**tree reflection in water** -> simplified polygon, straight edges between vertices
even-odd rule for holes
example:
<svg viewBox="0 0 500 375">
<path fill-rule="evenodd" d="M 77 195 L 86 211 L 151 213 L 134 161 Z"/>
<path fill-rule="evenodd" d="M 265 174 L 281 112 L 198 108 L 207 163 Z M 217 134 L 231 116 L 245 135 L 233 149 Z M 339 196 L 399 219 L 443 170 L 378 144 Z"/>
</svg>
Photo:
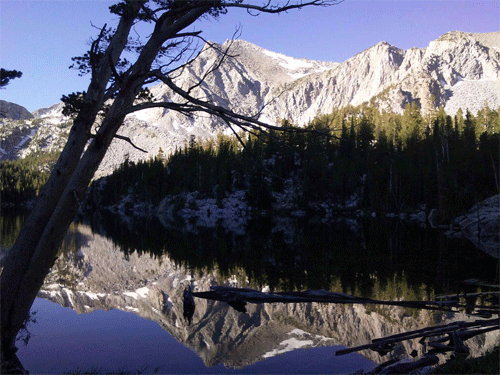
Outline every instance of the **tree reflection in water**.
<svg viewBox="0 0 500 375">
<path fill-rule="evenodd" d="M 466 242 L 445 239 L 439 232 L 407 226 L 397 221 L 340 219 L 326 224 L 314 218 L 280 219 L 267 217 L 250 221 L 244 236 L 228 232 L 223 228 L 195 228 L 191 231 L 181 228 L 165 228 L 155 219 L 123 220 L 113 215 L 92 218 L 91 229 L 86 225 L 74 226 L 68 236 L 60 256 L 40 295 L 80 313 L 98 310 L 122 309 L 156 322 L 177 340 L 195 351 L 207 366 L 223 365 L 233 368 L 243 368 L 291 349 L 292 341 L 308 347 L 340 345 L 353 346 L 365 343 L 373 338 L 446 321 L 453 317 L 438 313 L 386 306 L 329 305 L 312 303 L 252 305 L 246 314 L 238 313 L 224 303 L 198 302 L 191 326 L 183 319 L 182 294 L 188 284 L 204 291 L 216 283 L 257 289 L 284 290 L 323 289 L 376 299 L 392 300 L 396 299 L 415 300 L 433 299 L 437 294 L 461 291 L 474 292 L 478 287 L 462 284 L 465 279 L 480 278 L 488 282 L 497 282 L 498 261 L 477 251 Z M 378 362 L 382 359 L 372 352 L 362 352 L 364 356 Z M 410 345 L 401 349 L 409 353 L 416 348 Z M 3 219 L 2 226 L 13 226 Z M 475 349 L 485 347 L 484 342 Z"/>
<path fill-rule="evenodd" d="M 178 264 L 195 273 L 206 273 L 216 271 L 221 281 L 234 276 L 241 283 L 258 289 L 267 285 L 272 290 L 290 290 L 323 289 L 343 292 L 361 297 L 391 300 L 402 298 L 409 300 L 432 299 L 435 294 L 475 291 L 475 287 L 462 284 L 465 279 L 478 278 L 493 283 L 498 283 L 498 260 L 477 250 L 466 240 L 448 239 L 440 231 L 407 225 L 397 220 L 381 219 L 356 220 L 343 218 L 325 223 L 315 218 L 289 218 L 280 220 L 269 217 L 258 218 L 249 222 L 244 235 L 228 232 L 223 227 L 211 228 L 198 227 L 193 231 L 188 231 L 183 228 L 165 228 L 156 218 L 148 219 L 138 218 L 125 222 L 113 214 L 102 214 L 91 223 L 93 230 L 109 237 L 127 256 L 135 252 L 160 257 L 166 254 Z"/>
</svg>

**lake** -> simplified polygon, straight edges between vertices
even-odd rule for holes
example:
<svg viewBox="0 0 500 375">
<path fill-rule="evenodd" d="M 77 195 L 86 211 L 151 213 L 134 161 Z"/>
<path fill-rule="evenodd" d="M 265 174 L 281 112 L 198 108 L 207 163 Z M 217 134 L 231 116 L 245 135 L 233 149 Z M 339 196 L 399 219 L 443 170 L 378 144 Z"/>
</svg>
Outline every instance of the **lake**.
<svg viewBox="0 0 500 375">
<path fill-rule="evenodd" d="M 428 300 L 442 294 L 478 291 L 479 287 L 467 284 L 464 280 L 477 279 L 487 283 L 498 283 L 498 260 L 477 250 L 466 240 L 448 239 L 438 231 L 413 226 L 398 220 L 337 218 L 326 221 L 316 218 L 263 217 L 250 221 L 243 231 L 230 232 L 221 227 L 211 228 L 178 226 L 167 228 L 155 219 L 121 218 L 111 214 L 102 214 L 84 222 L 72 225 L 58 259 L 32 307 L 36 321 L 28 325 L 29 339 L 26 346 L 20 340 L 18 355 L 25 368 L 33 373 L 58 373 L 81 370 L 175 373 L 343 373 L 370 369 L 389 358 L 368 350 L 344 356 L 334 356 L 337 349 L 368 343 L 372 339 L 436 324 L 446 324 L 453 320 L 475 320 L 464 312 L 454 313 L 375 305 L 310 303 L 270 304 L 249 304 L 246 313 L 238 312 L 223 302 L 196 299 L 196 309 L 190 325 L 183 315 L 182 292 L 189 286 L 198 291 L 209 290 L 211 286 L 224 285 L 274 291 L 321 289 L 383 300 Z M 23 221 L 22 215 L 4 213 L 0 220 L 1 248 L 10 248 Z M 467 340 L 471 353 L 476 356 L 498 343 L 499 335 L 496 331 Z M 395 350 L 396 354 L 423 353 L 422 345 L 409 340 Z"/>
</svg>

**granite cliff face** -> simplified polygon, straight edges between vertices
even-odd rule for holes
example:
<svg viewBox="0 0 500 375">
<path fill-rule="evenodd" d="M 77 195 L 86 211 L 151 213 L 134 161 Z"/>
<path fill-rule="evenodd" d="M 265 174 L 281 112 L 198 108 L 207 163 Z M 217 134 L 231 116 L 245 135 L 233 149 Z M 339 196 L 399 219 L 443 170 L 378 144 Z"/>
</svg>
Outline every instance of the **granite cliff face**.
<svg viewBox="0 0 500 375">
<path fill-rule="evenodd" d="M 427 311 L 411 314 L 401 308 L 387 307 L 369 310 L 361 305 L 317 304 L 319 303 L 248 305 L 248 313 L 240 313 L 223 303 L 196 299 L 196 307 L 191 326 L 183 317 L 182 293 L 189 284 L 197 290 L 207 290 L 212 286 L 221 283 L 232 286 L 246 286 L 235 276 L 223 281 L 215 272 L 208 272 L 201 276 L 192 275 L 190 271 L 176 264 L 166 255 L 155 258 L 134 253 L 127 256 L 110 240 L 103 236 L 93 233 L 89 227 L 81 225 L 73 229 L 67 238 L 66 245 L 38 296 L 45 298 L 81 313 L 89 313 L 98 309 L 104 310 L 117 309 L 134 313 L 142 317 L 156 322 L 178 340 L 196 352 L 209 367 L 221 363 L 228 367 L 241 368 L 269 357 L 299 348 L 342 345 L 351 346 L 365 344 L 375 337 L 380 337 L 438 323 L 446 324 L 453 320 L 472 320 L 463 314 L 453 315 L 434 314 Z M 483 336 L 466 341 L 474 357 L 498 343 L 498 332 L 491 332 Z M 414 349 L 421 353 L 423 347 L 415 342 L 406 342 L 396 350 L 396 354 L 410 353 Z M 361 354 L 377 363 L 388 359 L 370 351 L 365 351 Z"/>
<path fill-rule="evenodd" d="M 379 107 L 401 113 L 408 102 L 417 101 L 425 112 L 433 107 L 444 106 L 451 116 L 460 108 L 476 111 L 486 103 L 494 108 L 500 106 L 500 33 L 474 34 L 458 32 L 451 32 L 431 42 L 427 48 L 402 50 L 385 42 L 381 42 L 342 63 L 330 63 L 296 59 L 268 51 L 244 41 L 234 41 L 229 50 L 236 57 L 227 59 L 217 71 L 206 79 L 196 92 L 197 97 L 208 97 L 215 103 L 248 114 L 252 114 L 271 123 L 279 119 L 286 118 L 302 126 L 318 114 L 326 114 L 337 108 L 349 105 L 357 105 L 373 100 Z M 179 77 L 178 84 L 185 88 L 194 83 L 217 60 L 217 52 L 208 49 Z M 172 99 L 167 88 L 163 84 L 155 87 L 155 94 L 166 99 Z M 171 122 L 170 116 L 157 109 L 153 119 Z M 216 119 L 202 121 L 212 128 L 221 125 Z M 145 114 L 137 113 L 136 118 L 144 118 Z M 433 103 L 429 102 L 432 94 L 435 98 Z M 221 49 L 230 45 L 227 41 Z"/>
<path fill-rule="evenodd" d="M 326 114 L 337 108 L 371 101 L 382 109 L 402 112 L 408 102 L 417 102 L 424 112 L 442 105 L 451 116 L 460 108 L 476 112 L 486 104 L 496 109 L 500 104 L 500 32 L 476 34 L 453 31 L 430 42 L 427 48 L 402 50 L 385 42 L 381 42 L 341 63 L 315 61 L 290 57 L 266 50 L 250 43 L 240 40 L 225 43 L 220 49 L 230 47 L 229 54 L 222 65 L 205 79 L 191 94 L 196 97 L 205 98 L 214 103 L 273 124 L 279 119 L 285 118 L 302 126 L 319 114 Z M 227 130 L 221 120 L 202 114 L 189 118 L 178 113 L 159 108 L 146 110 L 129 115 L 119 133 L 131 138 L 138 146 L 147 150 L 146 155 L 122 140 L 114 141 L 98 172 L 98 176 L 107 175 L 127 157 L 133 161 L 154 157 L 160 148 L 167 153 L 182 145 L 192 135 L 198 138 L 212 137 L 220 130 Z M 60 103 L 49 108 L 35 111 L 35 120 L 26 120 L 22 125 L 28 138 L 21 144 L 13 141 L 2 145 L 0 153 L 22 157 L 28 153 L 64 143 L 58 139 L 65 136 L 69 119 L 62 116 Z M 180 75 L 175 82 L 185 90 L 200 80 L 222 55 L 217 50 L 205 47 L 198 57 Z M 151 89 L 154 100 L 175 100 L 179 98 L 162 83 Z M 4 138 L 9 139 L 20 125 L 4 120 L 0 130 Z"/>
<path fill-rule="evenodd" d="M 310 75 L 294 82 L 293 87 L 268 110 L 296 122 L 303 123 L 314 117 L 318 113 L 328 113 L 336 108 L 345 106 L 349 104 L 356 105 L 372 100 L 381 108 L 401 113 L 408 102 L 417 101 L 425 112 L 432 107 L 444 106 L 446 111 L 453 116 L 459 108 L 468 109 L 474 112 L 483 107 L 486 101 L 491 107 L 497 107 L 500 103 L 500 83 L 499 79 L 500 67 L 500 33 L 478 34 L 451 32 L 430 43 L 426 49 L 401 50 L 385 42 L 381 42 L 349 59 L 330 70 Z M 434 103 L 429 102 L 432 94 L 435 98 Z"/>
<path fill-rule="evenodd" d="M 457 238 L 464 237 L 470 240 L 475 246 L 491 256 L 500 259 L 500 195 L 496 195 L 474 205 L 466 214 L 455 218 L 454 223 L 458 226 L 457 231 L 452 229 L 446 232 L 448 236 Z"/>
<path fill-rule="evenodd" d="M 19 105 L 9 102 L 3 101 L 5 100 L 0 100 L 0 119 L 3 118 L 15 120 L 21 120 L 30 119 L 34 117 L 27 109 Z"/>
</svg>

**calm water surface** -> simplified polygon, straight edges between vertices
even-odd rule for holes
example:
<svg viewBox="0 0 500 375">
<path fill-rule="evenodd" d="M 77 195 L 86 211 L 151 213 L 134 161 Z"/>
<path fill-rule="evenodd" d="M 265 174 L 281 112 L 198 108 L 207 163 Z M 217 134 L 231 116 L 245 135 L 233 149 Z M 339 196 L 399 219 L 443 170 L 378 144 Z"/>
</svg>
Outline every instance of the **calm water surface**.
<svg viewBox="0 0 500 375">
<path fill-rule="evenodd" d="M 372 352 L 336 357 L 335 352 L 339 347 L 365 344 L 374 338 L 437 323 L 445 323 L 454 318 L 449 314 L 390 307 L 341 306 L 328 304 L 249 305 L 247 314 L 238 313 L 224 303 L 198 300 L 192 323 L 188 324 L 182 313 L 182 292 L 189 285 L 198 290 L 206 290 L 215 285 L 227 285 L 259 289 L 286 290 L 324 289 L 380 299 L 424 300 L 440 294 L 476 290 L 462 282 L 471 278 L 498 283 L 498 261 L 478 251 L 466 241 L 446 239 L 438 232 L 407 225 L 399 221 L 336 219 L 326 223 L 314 218 L 289 219 L 261 218 L 250 223 L 243 234 L 230 233 L 221 228 L 166 228 L 155 220 L 124 221 L 111 215 L 72 226 L 60 256 L 32 308 L 36 322 L 28 326 L 30 337 L 27 346 L 19 342 L 19 357 L 26 369 L 33 373 L 58 373 L 77 370 L 115 371 L 119 370 L 170 373 L 343 373 L 364 369 L 368 370 L 385 359 Z M 1 247 L 11 247 L 23 219 L 20 215 L 4 215 L 1 219 Z M 403 345 L 400 351 L 421 350 L 415 342 Z M 472 349 L 478 352 L 487 349 L 487 340 L 482 340 Z"/>
</svg>

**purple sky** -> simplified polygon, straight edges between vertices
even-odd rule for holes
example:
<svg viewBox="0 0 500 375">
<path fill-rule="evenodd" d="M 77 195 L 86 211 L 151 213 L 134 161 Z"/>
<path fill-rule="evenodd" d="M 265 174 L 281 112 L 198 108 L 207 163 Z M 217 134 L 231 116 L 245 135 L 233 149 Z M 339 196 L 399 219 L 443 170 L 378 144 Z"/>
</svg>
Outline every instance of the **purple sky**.
<svg viewBox="0 0 500 375">
<path fill-rule="evenodd" d="M 500 30 L 500 1 L 408 0 L 345 0 L 342 4 L 328 8 L 306 8 L 280 15 L 263 15 L 251 18 L 244 10 L 234 9 L 217 20 L 204 20 L 197 25 L 206 39 L 221 43 L 230 38 L 239 23 L 242 27 L 241 38 L 270 50 L 299 58 L 306 57 L 310 59 L 340 62 L 383 40 L 403 49 L 414 47 L 424 48 L 432 40 L 449 31 L 458 30 L 469 32 L 488 32 Z M 103 0 L 56 0 L 46 1 L 0 0 L 0 67 L 23 71 L 23 78 L 14 80 L 4 89 L 0 91 L 0 99 L 20 104 L 31 111 L 58 103 L 63 94 L 86 90 L 90 77 L 79 77 L 76 71 L 67 69 L 71 62 L 71 57 L 83 54 L 88 48 L 89 38 L 96 36 L 97 32 L 91 25 L 115 24 L 117 18 L 109 14 L 108 7 L 115 2 Z"/>
</svg>

